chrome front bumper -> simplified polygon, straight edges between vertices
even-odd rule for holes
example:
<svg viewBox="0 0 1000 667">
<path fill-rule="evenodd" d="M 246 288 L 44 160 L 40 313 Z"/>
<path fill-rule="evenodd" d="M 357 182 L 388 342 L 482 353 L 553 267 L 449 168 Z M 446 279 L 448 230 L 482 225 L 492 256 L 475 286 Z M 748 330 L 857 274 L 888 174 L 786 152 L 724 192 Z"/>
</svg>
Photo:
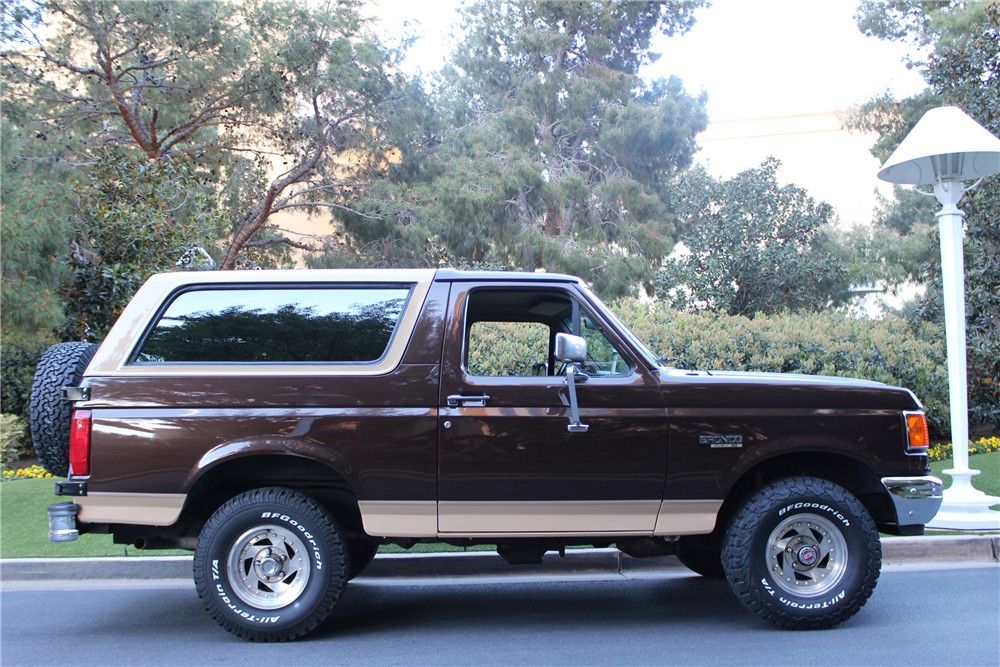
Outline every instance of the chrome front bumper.
<svg viewBox="0 0 1000 667">
<path fill-rule="evenodd" d="M 893 501 L 897 517 L 897 524 L 902 526 L 927 524 L 937 513 L 942 503 L 943 497 L 943 484 L 941 480 L 932 476 L 922 477 L 884 477 L 881 481 Z"/>
</svg>

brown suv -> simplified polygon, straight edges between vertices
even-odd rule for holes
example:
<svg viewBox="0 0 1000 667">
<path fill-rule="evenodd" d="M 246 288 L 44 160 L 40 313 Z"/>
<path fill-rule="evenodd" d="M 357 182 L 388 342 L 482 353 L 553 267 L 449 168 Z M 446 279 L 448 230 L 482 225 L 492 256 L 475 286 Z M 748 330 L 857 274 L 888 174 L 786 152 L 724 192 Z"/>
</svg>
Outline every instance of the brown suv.
<svg viewBox="0 0 1000 667">
<path fill-rule="evenodd" d="M 52 540 L 72 540 L 80 533 L 113 533 L 115 541 L 148 548 L 193 548 L 196 589 L 209 612 L 226 629 L 248 639 L 271 641 L 300 637 L 326 619 L 348 581 L 370 563 L 381 543 L 493 544 L 510 563 L 538 563 L 545 553 L 574 545 L 612 546 L 634 556 L 672 554 L 701 575 L 727 578 L 738 598 L 755 613 L 783 628 L 824 628 L 848 619 L 865 603 L 876 583 L 882 561 L 878 533 L 919 534 L 940 505 L 941 482 L 928 475 L 926 419 L 910 391 L 871 382 L 806 376 L 683 370 L 663 363 L 577 278 L 562 275 L 418 270 L 176 273 L 154 276 L 142 287 L 100 347 L 76 343 L 54 346 L 42 357 L 34 386 L 32 431 L 40 458 L 52 472 L 69 476 L 56 490 L 75 501 L 50 506 Z"/>
</svg>

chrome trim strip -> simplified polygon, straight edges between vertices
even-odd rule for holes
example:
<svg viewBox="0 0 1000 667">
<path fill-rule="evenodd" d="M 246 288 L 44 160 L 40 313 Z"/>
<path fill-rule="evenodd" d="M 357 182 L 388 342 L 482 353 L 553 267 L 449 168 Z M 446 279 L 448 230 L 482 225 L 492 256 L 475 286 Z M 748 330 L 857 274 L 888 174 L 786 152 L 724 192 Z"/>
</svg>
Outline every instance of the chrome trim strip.
<svg viewBox="0 0 1000 667">
<path fill-rule="evenodd" d="M 923 525 L 929 523 L 937 513 L 943 501 L 943 483 L 939 478 L 930 476 L 920 477 L 884 477 L 881 481 L 892 499 L 896 512 L 898 525 Z"/>
<path fill-rule="evenodd" d="M 365 533 L 374 537 L 401 537 L 430 538 L 437 537 L 437 503 L 433 501 L 358 501 Z"/>
<path fill-rule="evenodd" d="M 78 521 L 88 523 L 102 523 L 165 526 L 174 524 L 179 517 L 186 499 L 186 494 L 125 493 L 121 492 L 91 492 L 87 495 L 76 498 L 74 502 L 80 506 Z"/>
</svg>

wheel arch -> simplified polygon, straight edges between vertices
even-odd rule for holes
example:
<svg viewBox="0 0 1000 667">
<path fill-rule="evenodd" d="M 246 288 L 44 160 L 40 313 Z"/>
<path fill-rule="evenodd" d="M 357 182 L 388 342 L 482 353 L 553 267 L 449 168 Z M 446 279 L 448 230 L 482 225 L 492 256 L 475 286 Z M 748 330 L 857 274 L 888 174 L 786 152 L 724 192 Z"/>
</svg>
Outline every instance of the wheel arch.
<svg viewBox="0 0 1000 667">
<path fill-rule="evenodd" d="M 220 507 L 228 500 L 243 492 L 262 487 L 284 487 L 298 491 L 312 498 L 323 506 L 336 520 L 346 536 L 361 534 L 363 530 L 358 502 L 353 490 L 345 476 L 328 464 L 309 457 L 284 453 L 267 452 L 235 457 L 220 461 L 202 472 L 191 485 L 186 498 L 183 514 L 198 528 Z"/>
<path fill-rule="evenodd" d="M 797 452 L 776 456 L 760 461 L 738 478 L 728 490 L 719 514 L 712 540 L 720 542 L 732 518 L 746 499 L 756 490 L 777 479 L 796 476 L 806 476 L 828 480 L 844 488 L 860 500 L 880 529 L 896 520 L 894 510 L 876 471 L 862 461 L 847 455 L 828 452 Z"/>
</svg>

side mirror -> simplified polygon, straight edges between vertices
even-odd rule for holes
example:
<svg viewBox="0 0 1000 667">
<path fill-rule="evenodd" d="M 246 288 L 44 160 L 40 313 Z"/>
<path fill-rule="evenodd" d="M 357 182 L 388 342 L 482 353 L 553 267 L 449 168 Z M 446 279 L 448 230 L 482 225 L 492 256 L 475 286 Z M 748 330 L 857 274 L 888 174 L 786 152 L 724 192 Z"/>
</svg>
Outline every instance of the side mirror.
<svg viewBox="0 0 1000 667">
<path fill-rule="evenodd" d="M 556 360 L 562 363 L 584 363 L 587 359 L 587 343 L 584 338 L 564 333 L 557 333 L 555 340 L 555 356 Z"/>
<path fill-rule="evenodd" d="M 557 361 L 567 364 L 566 375 L 566 382 L 568 386 L 571 411 L 570 422 L 566 429 L 571 433 L 586 433 L 590 426 L 581 423 L 576 392 L 576 385 L 578 381 L 585 381 L 586 376 L 579 374 L 576 364 L 585 362 L 587 358 L 587 343 L 585 339 L 564 333 L 557 333 L 555 340 L 555 356 Z"/>
</svg>

